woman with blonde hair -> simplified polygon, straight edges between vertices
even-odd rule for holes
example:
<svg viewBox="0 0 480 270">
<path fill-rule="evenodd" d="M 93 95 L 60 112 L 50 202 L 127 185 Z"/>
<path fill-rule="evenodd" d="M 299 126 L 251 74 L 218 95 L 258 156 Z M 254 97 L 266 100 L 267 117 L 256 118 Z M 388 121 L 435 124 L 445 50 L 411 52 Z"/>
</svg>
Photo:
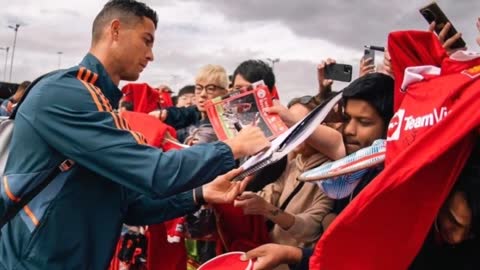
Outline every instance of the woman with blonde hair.
<svg viewBox="0 0 480 270">
<path fill-rule="evenodd" d="M 200 68 L 195 78 L 195 89 L 194 93 L 196 102 L 195 107 L 179 108 L 172 107 L 165 110 L 149 113 L 177 129 L 177 137 L 180 142 L 185 142 L 185 139 L 190 135 L 189 132 L 193 127 L 198 127 L 202 125 L 210 125 L 206 112 L 205 106 L 207 101 L 226 94 L 228 93 L 228 86 L 229 82 L 226 70 L 220 65 L 209 64 Z"/>
<path fill-rule="evenodd" d="M 195 79 L 195 95 L 197 108 L 202 115 L 202 119 L 206 119 L 205 105 L 207 101 L 220 96 L 224 95 L 228 93 L 228 85 L 229 83 L 228 76 L 225 69 L 222 66 L 209 64 L 201 68 L 198 73 Z"/>
</svg>

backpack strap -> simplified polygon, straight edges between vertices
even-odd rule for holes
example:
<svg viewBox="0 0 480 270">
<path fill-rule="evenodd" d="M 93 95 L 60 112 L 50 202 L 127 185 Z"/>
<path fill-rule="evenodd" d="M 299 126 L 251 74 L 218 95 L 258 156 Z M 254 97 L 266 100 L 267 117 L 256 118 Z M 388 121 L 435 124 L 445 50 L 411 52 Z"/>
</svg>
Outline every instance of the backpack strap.
<svg viewBox="0 0 480 270">
<path fill-rule="evenodd" d="M 4 215 L 0 218 L 0 229 L 21 211 L 22 208 L 26 205 L 37 195 L 47 186 L 51 183 L 54 178 L 62 172 L 68 170 L 74 165 L 73 161 L 67 159 L 63 162 L 47 175 L 47 177 L 34 188 L 24 196 L 23 196 L 19 202 L 8 208 Z"/>
</svg>

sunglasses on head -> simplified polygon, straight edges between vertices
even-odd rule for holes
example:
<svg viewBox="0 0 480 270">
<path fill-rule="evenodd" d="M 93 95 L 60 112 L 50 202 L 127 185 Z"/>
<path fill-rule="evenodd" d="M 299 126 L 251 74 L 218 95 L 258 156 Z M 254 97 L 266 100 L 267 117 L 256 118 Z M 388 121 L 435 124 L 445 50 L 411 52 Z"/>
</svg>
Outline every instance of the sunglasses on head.
<svg viewBox="0 0 480 270">
<path fill-rule="evenodd" d="M 316 106 L 320 105 L 322 103 L 317 95 L 315 96 L 307 95 L 297 98 L 293 99 L 287 106 L 289 108 L 295 104 L 307 105 L 311 105 L 311 103 Z"/>
</svg>

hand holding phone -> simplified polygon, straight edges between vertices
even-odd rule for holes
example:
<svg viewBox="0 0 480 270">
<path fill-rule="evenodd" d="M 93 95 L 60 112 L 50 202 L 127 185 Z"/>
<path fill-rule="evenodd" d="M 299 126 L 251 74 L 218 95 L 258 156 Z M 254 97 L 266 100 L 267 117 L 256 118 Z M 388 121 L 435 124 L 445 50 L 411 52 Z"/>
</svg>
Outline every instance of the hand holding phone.
<svg viewBox="0 0 480 270">
<path fill-rule="evenodd" d="M 336 63 L 328 65 L 325 68 L 325 79 L 329 79 L 333 80 L 346 82 L 350 82 L 352 78 L 352 66 L 347 64 L 339 64 Z"/>
<path fill-rule="evenodd" d="M 334 59 L 328 58 L 326 60 L 322 61 L 321 62 L 317 67 L 317 76 L 319 88 L 319 92 L 321 96 L 323 92 L 324 93 L 331 91 L 333 82 L 333 80 L 325 78 L 325 67 L 336 62 Z"/>
<path fill-rule="evenodd" d="M 365 48 L 364 51 L 363 59 L 364 61 L 368 59 L 372 59 L 371 62 L 371 64 L 374 64 L 375 62 L 375 52 L 374 50 L 369 48 Z"/>
<path fill-rule="evenodd" d="M 359 77 L 360 77 L 369 73 L 375 72 L 375 51 L 367 46 L 365 46 L 364 54 L 360 62 L 359 69 Z"/>
<path fill-rule="evenodd" d="M 433 30 L 441 39 L 441 41 L 444 45 L 444 47 L 454 49 L 458 49 L 466 47 L 466 43 L 460 36 L 455 28 L 451 23 L 444 13 L 440 8 L 436 2 L 432 2 L 432 3 L 420 9 L 419 11 L 429 24 L 433 25 Z M 447 44 L 448 40 L 453 44 Z"/>
</svg>

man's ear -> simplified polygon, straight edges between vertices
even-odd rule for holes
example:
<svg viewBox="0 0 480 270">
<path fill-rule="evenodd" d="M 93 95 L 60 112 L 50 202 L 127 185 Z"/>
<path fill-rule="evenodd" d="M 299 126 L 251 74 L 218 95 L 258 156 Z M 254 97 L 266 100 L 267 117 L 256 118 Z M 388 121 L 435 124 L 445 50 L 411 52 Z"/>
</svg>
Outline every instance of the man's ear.
<svg viewBox="0 0 480 270">
<path fill-rule="evenodd" d="M 115 19 L 111 21 L 109 29 L 109 33 L 112 39 L 112 40 L 117 41 L 118 39 L 120 28 L 121 25 L 119 20 L 117 19 Z"/>
</svg>

